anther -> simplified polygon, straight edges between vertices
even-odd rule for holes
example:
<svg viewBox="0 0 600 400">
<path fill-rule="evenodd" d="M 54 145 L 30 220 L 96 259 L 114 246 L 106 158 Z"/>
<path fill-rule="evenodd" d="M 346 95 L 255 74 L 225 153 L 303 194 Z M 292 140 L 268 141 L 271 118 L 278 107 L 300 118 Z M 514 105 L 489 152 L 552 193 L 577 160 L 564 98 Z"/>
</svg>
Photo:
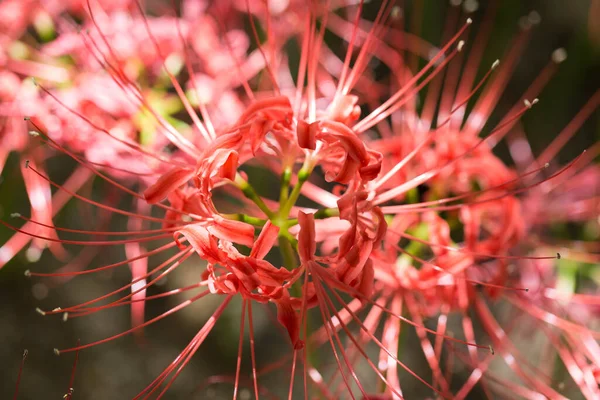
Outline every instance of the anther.
<svg viewBox="0 0 600 400">
<path fill-rule="evenodd" d="M 62 318 L 63 322 L 66 322 L 68 319 L 69 314 L 70 313 L 66 312 L 64 313 Z"/>
<path fill-rule="evenodd" d="M 478 1 L 474 0 L 465 0 L 463 4 L 463 9 L 465 12 L 466 13 L 471 13 L 475 12 L 479 8 L 479 4 Z"/>
<path fill-rule="evenodd" d="M 457 47 L 457 51 L 460 52 L 461 52 L 465 44 L 465 42 L 466 41 L 462 40 L 458 42 Z"/>
<path fill-rule="evenodd" d="M 25 167 L 26 169 L 29 168 L 29 164 L 30 162 L 31 161 L 27 160 L 25 162 Z"/>
<path fill-rule="evenodd" d="M 558 64 L 561 63 L 567 59 L 567 53 L 565 49 L 563 48 L 559 48 L 555 50 L 554 50 L 552 54 L 551 58 L 553 62 Z"/>
<path fill-rule="evenodd" d="M 550 164 L 547 162 L 546 164 L 545 162 L 544 168 L 549 168 Z"/>
<path fill-rule="evenodd" d="M 15 213 L 11 213 L 10 216 L 12 218 L 20 218 L 21 216 L 21 214 L 16 212 Z"/>
<path fill-rule="evenodd" d="M 31 272 L 28 268 L 26 271 L 25 269 L 24 275 L 29 278 L 30 276 L 31 278 Z"/>
<path fill-rule="evenodd" d="M 500 60 L 498 59 L 494 61 L 491 67 L 492 71 L 493 70 L 499 66 L 500 62 Z"/>
<path fill-rule="evenodd" d="M 560 260 L 561 258 L 561 254 L 557 252 L 556 254 L 556 258 Z"/>
<path fill-rule="evenodd" d="M 394 20 L 398 20 L 402 18 L 403 16 L 403 12 L 402 8 L 398 6 L 394 6 L 392 9 L 391 14 L 391 19 Z"/>
<path fill-rule="evenodd" d="M 30 117 L 28 116 L 26 116 L 24 117 L 23 118 L 24 121 L 29 121 L 30 119 Z"/>
<path fill-rule="evenodd" d="M 28 355 L 28 351 L 26 348 L 23 353 L 23 360 L 25 360 Z"/>
<path fill-rule="evenodd" d="M 471 18 L 467 18 L 466 23 L 470 25 L 471 23 L 472 25 L 473 20 Z"/>
<path fill-rule="evenodd" d="M 33 137 L 37 137 L 40 136 L 39 132 L 35 131 L 31 130 L 33 131 L 29 131 L 28 134 Z"/>
<path fill-rule="evenodd" d="M 495 355 L 495 352 L 492 346 L 493 345 L 489 345 L 489 349 L 492 355 Z"/>
<path fill-rule="evenodd" d="M 36 308 L 35 311 L 41 315 L 43 316 L 47 315 L 45 314 L 47 313 L 39 308 Z"/>
<path fill-rule="evenodd" d="M 540 23 L 541 21 L 541 16 L 538 12 L 534 10 L 535 11 L 531 11 L 527 17 L 528 21 L 531 25 L 536 25 Z"/>
<path fill-rule="evenodd" d="M 533 105 L 537 104 L 540 101 L 538 100 L 540 99 L 536 98 L 531 101 L 530 101 L 526 99 L 524 101 L 524 105 L 529 109 L 531 109 Z"/>
<path fill-rule="evenodd" d="M 56 348 L 53 349 L 54 354 L 58 356 L 60 355 L 60 351 Z"/>
</svg>

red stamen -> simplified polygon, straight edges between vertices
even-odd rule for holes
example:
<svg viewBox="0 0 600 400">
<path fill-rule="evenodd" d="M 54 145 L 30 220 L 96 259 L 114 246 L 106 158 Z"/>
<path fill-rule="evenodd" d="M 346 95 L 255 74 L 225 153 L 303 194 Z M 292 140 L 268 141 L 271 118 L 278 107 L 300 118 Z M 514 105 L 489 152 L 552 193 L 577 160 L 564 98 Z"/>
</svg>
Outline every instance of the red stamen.
<svg viewBox="0 0 600 400">
<path fill-rule="evenodd" d="M 20 386 L 21 378 L 25 362 L 26 359 L 28 354 L 28 350 L 26 348 L 23 353 L 22 360 L 19 369 L 15 386 L 15 391 L 13 396 L 13 400 L 17 400 L 18 398 L 19 386 Z"/>
</svg>

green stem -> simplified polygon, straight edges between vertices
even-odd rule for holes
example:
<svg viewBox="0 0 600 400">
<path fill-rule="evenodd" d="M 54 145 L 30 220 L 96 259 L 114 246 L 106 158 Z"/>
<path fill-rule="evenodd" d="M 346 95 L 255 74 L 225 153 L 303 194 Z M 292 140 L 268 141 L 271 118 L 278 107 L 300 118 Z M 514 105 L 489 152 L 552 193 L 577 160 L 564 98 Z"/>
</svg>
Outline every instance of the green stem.
<svg viewBox="0 0 600 400">
<path fill-rule="evenodd" d="M 278 238 L 279 247 L 284 263 L 285 268 L 291 271 L 295 270 L 298 266 L 296 257 L 297 251 L 297 242 L 285 229 L 286 235 L 280 235 Z M 301 280 L 297 280 L 290 288 L 290 294 L 294 297 L 301 298 L 303 289 L 302 288 Z"/>
<path fill-rule="evenodd" d="M 324 219 L 332 217 L 336 217 L 339 216 L 339 209 L 337 208 L 326 208 L 318 210 L 314 215 L 314 219 Z"/>
<path fill-rule="evenodd" d="M 222 214 L 223 217 L 228 219 L 233 220 L 244 222 L 252 225 L 258 227 L 262 227 L 266 224 L 267 220 L 255 217 L 249 216 L 245 214 L 237 213 L 239 214 Z"/>
<path fill-rule="evenodd" d="M 275 215 L 267 206 L 262 199 L 256 192 L 253 187 L 238 174 L 235 179 L 235 184 L 242 192 L 245 196 L 256 204 L 265 214 L 270 219 L 275 217 Z"/>
<path fill-rule="evenodd" d="M 280 207 L 284 205 L 287 202 L 289 194 L 289 185 L 291 180 L 292 172 L 292 168 L 287 166 L 282 174 L 281 180 L 280 197 Z"/>
<path fill-rule="evenodd" d="M 285 268 L 291 271 L 297 269 L 297 262 L 294 249 L 293 250 L 292 244 L 289 239 L 289 238 L 281 234 L 278 238 L 279 247 L 283 260 Z"/>
<path fill-rule="evenodd" d="M 312 167 L 305 165 L 298 171 L 298 179 L 289 197 L 285 203 L 280 209 L 279 214 L 279 218 L 286 219 L 299 197 L 303 184 L 307 181 L 312 171 Z"/>
</svg>

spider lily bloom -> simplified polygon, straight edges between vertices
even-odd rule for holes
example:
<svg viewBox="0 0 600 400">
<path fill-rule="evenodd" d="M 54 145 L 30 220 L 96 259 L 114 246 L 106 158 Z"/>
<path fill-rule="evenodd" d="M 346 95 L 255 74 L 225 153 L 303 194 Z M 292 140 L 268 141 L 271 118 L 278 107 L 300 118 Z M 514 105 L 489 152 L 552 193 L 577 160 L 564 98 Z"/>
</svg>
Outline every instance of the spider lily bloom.
<svg viewBox="0 0 600 400">
<path fill-rule="evenodd" d="M 237 82 L 194 74 L 194 65 L 186 61 L 201 116 L 197 115 L 173 74 L 167 73 L 194 125 L 193 138 L 177 130 L 139 94 L 120 63 L 98 60 L 125 91 L 154 116 L 175 154 L 170 156 L 121 139 L 142 158 L 152 158 L 166 170 L 140 195 L 103 174 L 99 176 L 134 197 L 139 204 L 163 210 L 163 218 L 147 212 L 128 211 L 72 195 L 95 206 L 139 220 L 162 224 L 157 230 L 132 225 L 127 232 L 96 232 L 102 235 L 124 235 L 129 239 L 109 241 L 60 241 L 85 245 L 139 244 L 168 239 L 167 244 L 104 267 L 71 273 L 28 273 L 32 276 L 74 276 L 112 269 L 168 251 L 172 254 L 161 264 L 116 291 L 78 305 L 41 313 L 77 317 L 109 308 L 191 291 L 201 291 L 168 311 L 114 337 L 58 351 L 74 351 L 106 342 L 156 322 L 209 295 L 219 296 L 222 302 L 182 352 L 137 398 L 163 395 L 200 347 L 235 296 L 241 298 L 240 341 L 234 385 L 234 398 L 239 391 L 243 336 L 248 316 L 254 393 L 258 398 L 259 388 L 255 356 L 252 306 L 256 303 L 273 303 L 279 323 L 290 342 L 291 371 L 288 398 L 294 395 L 296 368 L 302 369 L 303 395 L 309 396 L 308 384 L 326 398 L 336 398 L 311 360 L 308 352 L 320 345 L 329 345 L 336 367 L 331 381 L 340 377 L 339 390 L 351 399 L 377 391 L 376 385 L 359 378 L 357 363 L 362 359 L 385 387 L 383 396 L 403 397 L 397 370 L 402 369 L 442 397 L 452 397 L 448 375 L 441 370 L 441 350 L 445 342 L 476 371 L 458 395 L 464 397 L 480 379 L 491 359 L 478 354 L 489 346 L 476 343 L 467 309 L 474 306 L 510 366 L 526 379 L 523 386 L 501 381 L 520 394 L 555 393 L 549 386 L 531 378 L 509 362 L 512 349 L 500 335 L 485 302 L 485 295 L 496 296 L 507 288 L 506 273 L 510 250 L 524 235 L 517 195 L 521 178 L 502 164 L 478 137 L 519 55 L 527 31 L 523 32 L 461 130 L 465 104 L 488 79 L 492 71 L 474 85 L 474 72 L 458 83 L 464 43 L 460 39 L 471 23 L 447 28 L 447 43 L 432 56 L 422 70 L 413 74 L 395 51 L 380 52 L 387 34 L 399 34 L 389 26 L 399 11 L 386 1 L 372 24 L 361 23 L 362 1 L 350 23 L 321 7 L 289 11 L 302 22 L 299 38 L 301 52 L 297 70 L 286 66 L 283 45 L 294 29 L 279 34 L 269 9 L 256 14 L 266 19 L 266 43 L 259 43 L 255 19 L 249 21 L 259 49 L 246 57 L 243 41 L 232 47 L 230 39 L 210 41 L 210 51 L 222 46 L 218 59 L 229 53 L 227 68 L 235 68 Z M 431 384 L 398 358 L 400 321 L 415 327 L 434 375 Z M 177 269 L 186 260 L 200 258 L 208 263 L 199 280 L 169 293 L 143 297 L 146 290 Z M 373 84 L 375 94 L 387 97 L 363 115 L 373 97 L 357 96 L 374 82 L 366 68 L 373 57 L 389 63 L 400 88 Z M 261 196 L 241 167 L 252 164 L 280 174 L 279 199 Z M 433 120 L 438 97 L 428 98 L 423 116 L 416 112 L 417 95 L 426 84 L 441 85 L 444 70 L 451 74 L 436 125 Z M 324 47 L 323 38 L 328 25 L 350 43 L 343 60 Z M 454 308 L 463 316 L 466 341 L 448 335 L 443 321 Z M 499 139 L 532 104 L 533 100 L 514 108 L 486 141 Z M 456 249 L 449 222 L 435 211 L 453 211 L 452 222 L 464 225 L 465 247 Z M 421 203 L 393 205 L 426 183 L 432 191 Z M 220 109 L 221 119 L 212 119 L 212 108 L 217 108 L 222 90 L 240 113 Z M 403 137 L 398 126 L 388 126 L 401 116 L 414 123 L 412 137 Z M 435 331 L 424 326 L 424 317 L 441 312 L 440 325 Z M 309 314 L 319 316 L 323 326 L 309 334 Z M 380 352 L 377 366 L 364 348 L 372 342 Z M 217 192 L 235 198 L 231 205 L 214 201 Z M 133 292 L 102 306 L 97 303 L 126 290 Z M 481 56 L 476 52 L 466 65 L 477 70 Z M 196 87 L 204 82 L 216 83 L 217 91 Z M 365 321 L 356 314 L 367 305 L 371 308 Z M 281 254 L 282 263 L 268 261 L 277 249 Z M 381 321 L 385 325 L 381 340 L 375 335 Z M 468 356 L 455 349 L 457 344 L 468 346 Z M 411 248 L 401 248 L 400 236 L 411 242 Z M 232 100 L 237 84 L 245 93 Z M 307 199 L 317 204 L 314 208 L 300 206 Z M 201 72 L 207 75 L 219 66 L 211 65 Z M 161 47 L 149 28 L 152 45 Z M 371 139 L 376 127 L 382 140 Z M 484 294 L 475 291 L 474 285 L 484 286 Z M 108 39 L 104 51 L 113 53 Z M 421 54 L 430 46 L 416 46 Z M 348 324 L 358 324 L 358 335 Z M 473 192 L 474 181 L 483 190 Z M 181 39 L 186 51 L 191 42 Z M 404 304 L 411 318 L 403 317 Z M 433 345 L 426 333 L 436 336 Z M 403 157 L 394 153 L 400 146 Z M 78 158 L 85 167 L 93 165 Z"/>
<path fill-rule="evenodd" d="M 137 157 L 138 151 L 132 151 L 130 141 L 140 143 L 148 149 L 161 149 L 167 145 L 167 141 L 154 134 L 156 122 L 139 112 L 139 107 L 127 95 L 123 96 L 121 82 L 113 80 L 105 69 L 107 63 L 114 62 L 134 78 L 145 78 L 165 81 L 158 74 L 163 59 L 154 51 L 150 52 L 142 45 L 147 39 L 144 19 L 131 17 L 127 13 L 111 11 L 114 5 L 118 10 L 126 6 L 125 2 L 91 6 L 99 17 L 95 20 L 86 20 L 84 27 L 93 37 L 80 34 L 68 19 L 56 18 L 57 26 L 51 27 L 56 37 L 52 37 L 37 50 L 29 40 L 7 35 L 1 38 L 6 42 L 2 47 L 6 54 L 2 75 L 3 80 L 1 133 L 2 149 L 0 156 L 2 164 L 11 150 L 23 152 L 22 165 L 27 158 L 37 170 L 43 171 L 45 158 L 58 152 L 80 152 L 94 167 L 131 182 L 152 178 L 157 164 Z M 43 236 L 53 235 L 51 217 L 58 212 L 71 196 L 60 191 L 50 200 L 50 185 L 42 179 L 26 174 L 27 188 L 36 221 L 50 225 L 46 228 L 28 223 L 27 231 L 35 231 Z M 161 52 L 177 60 L 182 47 L 177 25 L 173 19 L 154 18 L 148 24 L 157 30 L 157 37 L 161 44 Z M 138 93 L 140 99 L 151 98 L 155 109 L 159 109 L 162 114 L 175 114 L 181 108 L 178 101 L 164 93 L 162 82 L 154 87 L 155 92 Z M 36 123 L 51 134 L 53 142 L 46 149 L 28 150 L 36 146 L 39 139 L 30 140 L 27 123 L 23 121 L 23 116 L 34 118 Z M 25 235 L 17 234 L 0 249 L 0 267 L 4 266 L 31 238 Z M 75 192 L 85 183 L 92 180 L 93 174 L 89 168 L 80 167 L 65 184 L 67 190 Z M 62 11 L 50 3 L 38 4 L 32 1 L 28 9 L 33 19 L 47 12 L 58 15 Z M 114 35 L 126 37 L 127 41 L 121 40 L 119 50 L 112 49 L 111 59 L 102 55 L 104 40 L 112 40 Z M 36 260 L 48 242 L 37 238 L 27 252 L 28 259 Z M 64 260 L 65 255 L 56 242 L 49 247 Z M 40 79 L 43 86 L 37 87 L 27 75 Z M 112 27 L 105 36 L 95 30 L 96 25 L 103 30 Z M 72 57 L 75 65 L 63 59 L 66 55 Z M 128 164 L 127 174 L 121 167 Z M 56 86 L 52 91 L 45 87 Z"/>
<path fill-rule="evenodd" d="M 86 1 L 75 0 L 75 1 L 64 2 L 52 0 L 42 2 L 38 0 L 27 0 L 23 1 L 13 0 L 8 0 L 3 2 L 0 8 L 0 12 L 7 23 L 2 28 L 2 33 L 7 33 L 14 37 L 19 36 L 27 29 L 29 25 L 33 25 L 36 30 L 46 27 L 51 29 L 54 21 L 51 19 L 57 17 L 64 12 L 69 12 L 78 16 L 85 15 L 86 5 Z M 134 4 L 129 0 L 109 0 L 102 3 L 103 10 L 110 11 L 125 10 Z"/>
<path fill-rule="evenodd" d="M 560 252 L 561 260 L 522 260 L 519 264 L 521 284 L 531 288 L 530 295 L 526 300 L 520 296 L 510 296 L 509 301 L 518 310 L 529 316 L 535 323 L 535 329 L 541 329 L 545 334 L 541 349 L 556 348 L 556 356 L 565 366 L 576 388 L 587 398 L 598 397 L 598 370 L 597 365 L 600 349 L 597 344 L 599 333 L 592 331 L 598 318 L 597 280 L 593 278 L 599 260 L 599 249 L 595 245 L 600 207 L 598 196 L 598 167 L 592 164 L 600 149 L 597 143 L 579 158 L 578 162 L 558 177 L 528 191 L 523 201 L 524 217 L 530 236 L 521 246 L 535 253 L 548 252 Z M 517 131 L 510 139 L 511 155 L 521 171 L 531 170 L 531 165 L 546 165 L 550 173 L 558 168 L 556 159 L 562 147 L 580 131 L 583 124 L 600 106 L 600 91 L 597 91 L 538 157 L 534 157 L 521 132 Z M 577 241 L 559 231 L 567 225 L 572 231 L 581 230 Z M 551 371 L 546 368 L 545 373 L 551 377 Z"/>
<path fill-rule="evenodd" d="M 41 75 L 62 82 L 69 78 L 65 69 L 55 65 L 47 65 L 19 58 L 23 53 L 28 51 L 26 46 L 10 35 L 14 32 L 1 32 L 0 37 L 0 78 L 2 85 L 0 96 L 0 172 L 3 172 L 7 158 L 11 151 L 23 152 L 22 165 L 28 157 L 32 163 L 43 165 L 45 160 L 45 152 L 29 146 L 29 139 L 27 123 L 23 121 L 24 113 L 36 112 L 44 113 L 47 108 L 39 97 L 34 85 L 29 80 L 22 80 L 21 74 L 36 71 Z M 42 222 L 50 225 L 50 228 L 39 228 L 40 233 L 52 236 L 51 222 L 52 212 L 49 184 L 29 176 L 26 180 L 26 188 L 32 204 L 32 214 Z M 0 248 L 0 268 L 6 264 L 17 252 L 29 242 L 31 238 L 21 235 L 15 235 L 14 240 Z M 46 246 L 46 242 L 36 239 L 28 251 L 28 259 L 37 260 L 42 249 Z M 55 245 L 50 247 L 56 255 L 64 258 L 64 250 Z M 73 182 L 76 186 L 79 182 Z"/>
<path fill-rule="evenodd" d="M 162 229 L 144 229 L 127 232 L 95 232 L 100 235 L 129 234 L 129 239 L 109 241 L 101 240 L 84 241 L 56 239 L 31 233 L 33 237 L 62 243 L 99 246 L 150 242 L 173 236 L 173 241 L 150 252 L 140 252 L 128 260 L 93 270 L 52 273 L 27 272 L 31 276 L 75 276 L 114 268 L 178 247 L 179 251 L 153 270 L 135 277 L 131 284 L 115 292 L 79 305 L 41 313 L 75 317 L 112 307 L 140 302 L 136 296 L 176 269 L 182 262 L 196 254 L 208 262 L 202 280 L 173 294 L 205 287 L 209 288 L 164 314 L 139 325 L 122 334 L 135 331 L 178 310 L 211 293 L 222 296 L 223 302 L 181 355 L 140 395 L 155 393 L 164 383 L 163 394 L 204 340 L 233 297 L 240 296 L 248 316 L 252 342 L 252 305 L 254 301 L 275 304 L 278 319 L 287 332 L 294 351 L 294 368 L 299 357 L 307 364 L 302 329 L 309 309 L 318 308 L 327 325 L 334 319 L 323 291 L 324 285 L 353 296 L 354 291 L 365 297 L 371 294 L 374 273 L 370 256 L 385 234 L 386 222 L 379 208 L 368 202 L 366 188 L 380 173 L 382 156 L 362 141 L 353 126 L 361 123 L 358 97 L 349 94 L 371 57 L 371 46 L 349 50 L 337 88 L 330 99 L 317 99 L 318 63 L 325 27 L 318 28 L 313 10 L 302 16 L 307 27 L 302 33 L 303 60 L 300 64 L 300 81 L 293 89 L 280 86 L 267 56 L 263 60 L 273 93 L 259 96 L 247 90 L 246 107 L 238 117 L 227 124 L 212 125 L 207 109 L 200 108 L 202 120 L 197 117 L 174 76 L 168 74 L 194 124 L 199 137 L 190 140 L 157 113 L 137 92 L 119 64 L 106 59 L 89 34 L 83 36 L 99 54 L 98 61 L 110 72 L 115 82 L 141 103 L 157 120 L 165 137 L 170 141 L 177 155 L 169 159 L 150 152 L 126 138 L 119 138 L 78 111 L 74 113 L 92 128 L 162 164 L 173 166 L 140 196 L 98 171 L 93 162 L 71 152 L 53 139 L 55 133 L 47 129 L 35 118 L 31 121 L 49 143 L 75 157 L 77 161 L 117 188 L 165 211 L 165 218 L 123 210 L 93 201 L 71 191 L 72 196 L 106 210 L 151 222 L 162 222 Z M 268 200 L 258 195 L 239 167 L 253 160 L 263 161 L 269 168 L 278 170 L 282 178 L 279 201 Z M 333 219 L 338 245 L 324 257 L 317 255 L 313 219 Z M 244 208 L 233 214 L 220 212 L 213 202 L 214 192 L 223 189 L 245 199 Z M 337 195 L 329 194 L 308 180 L 318 170 L 322 170 L 324 179 L 336 185 Z M 469 27 L 467 22 L 424 71 L 438 73 L 442 67 L 435 68 L 434 63 L 455 46 L 458 38 Z M 392 7 L 388 4 L 381 9 L 369 37 L 381 32 L 384 20 L 389 18 Z M 324 209 L 300 209 L 296 204 L 301 195 L 323 203 Z M 276 242 L 282 255 L 284 266 L 275 265 L 265 260 Z M 97 305 L 100 300 L 129 289 L 133 292 L 107 305 Z M 331 330 L 334 353 L 341 345 L 337 332 Z M 44 92 L 73 112 L 71 107 L 43 87 Z M 230 50 L 242 77 L 243 62 Z M 110 42 L 100 34 L 110 56 L 114 57 Z M 397 92 L 387 104 L 393 107 L 401 97 Z M 68 352 L 98 344 L 106 340 L 61 351 Z M 351 54 L 356 49 L 359 58 L 350 68 Z M 159 44 L 147 24 L 149 37 L 157 48 Z M 28 167 L 34 175 L 45 178 L 34 166 Z M 299 221 L 302 225 L 299 232 L 293 229 Z M 249 84 L 242 78 L 242 85 L 249 90 Z M 254 388 L 259 390 L 255 373 Z M 91 230 L 77 233 L 94 234 Z"/>
<path fill-rule="evenodd" d="M 31 242 L 32 236 L 19 231 L 0 248 L 0 269 L 31 241 L 26 254 L 29 261 L 37 261 L 46 245 L 61 261 L 70 258 L 58 239 L 51 219 L 84 185 L 91 185 L 96 174 L 107 174 L 127 185 L 154 180 L 158 170 L 164 170 L 157 158 L 139 157 L 139 149 L 149 152 L 161 152 L 168 146 L 168 141 L 155 133 L 157 122 L 140 110 L 140 102 L 153 103 L 153 110 L 177 124 L 173 116 L 182 108 L 179 100 L 167 92 L 169 77 L 159 75 L 164 60 L 159 54 L 167 54 L 173 59 L 182 59 L 181 35 L 186 33 L 185 24 L 169 18 L 137 19 L 124 12 L 107 12 L 97 6 L 91 6 L 97 19 L 84 19 L 84 30 L 79 32 L 68 18 L 56 17 L 55 37 L 48 37 L 46 43 L 35 46 L 30 39 L 6 36 L 6 60 L 3 72 L 2 114 L 1 151 L 2 164 L 11 149 L 22 152 L 22 170 L 32 209 L 32 221 L 26 221 L 21 230 L 38 235 Z M 51 196 L 51 184 L 45 173 L 45 159 L 64 152 L 81 164 L 63 184 L 63 189 Z M 145 252 L 144 245 L 129 242 L 125 247 L 127 257 L 137 259 L 129 264 L 134 278 L 147 273 L 147 262 L 138 256 Z M 87 246 L 65 266 L 64 271 L 80 270 L 98 254 L 99 246 Z M 144 292 L 140 292 L 132 305 L 132 323 L 136 326 L 144 321 Z M 146 23 L 157 31 L 160 52 L 148 51 Z M 137 88 L 125 91 L 132 78 L 153 81 L 153 88 Z M 119 40 L 120 47 L 107 54 L 106 43 L 118 36 L 128 40 Z M 22 120 L 24 115 L 51 137 L 40 136 L 36 131 L 28 133 L 31 123 Z M 123 72 L 119 80 L 111 76 L 113 63 Z M 106 196 L 113 203 L 121 196 L 118 190 Z M 145 213 L 149 210 L 141 203 L 135 206 L 139 212 Z M 146 227 L 137 220 L 129 223 L 139 229 Z M 35 76 L 40 82 L 29 79 L 26 75 Z M 103 224 L 108 224 L 111 218 L 105 218 Z M 40 140 L 48 145 L 39 146 Z M 69 277 L 64 276 L 58 281 L 63 281 Z"/>
<path fill-rule="evenodd" d="M 592 313 L 598 297 L 588 292 L 585 297 L 574 293 L 574 298 L 589 305 L 587 314 L 563 317 L 563 308 L 539 297 L 538 290 L 558 299 L 562 272 L 549 266 L 556 262 L 555 252 L 538 241 L 529 242 L 537 224 L 547 231 L 551 218 L 538 219 L 546 210 L 551 211 L 552 200 L 545 200 L 549 190 L 564 191 L 573 175 L 596 156 L 597 146 L 590 149 L 593 155 L 584 154 L 568 165 L 544 176 L 545 165 L 579 128 L 585 119 L 598 108 L 599 91 L 595 94 L 569 125 L 537 160 L 522 150 L 523 138 L 514 147 L 514 157 L 521 169 L 517 172 L 507 167 L 489 149 L 516 126 L 518 116 L 538 101 L 526 100 L 538 94 L 566 54 L 562 49 L 556 51 L 551 62 L 489 136 L 482 140 L 477 136 L 494 107 L 522 49 L 525 30 L 510 50 L 470 114 L 464 115 L 464 102 L 469 96 L 474 81 L 467 75 L 461 81 L 449 71 L 446 82 L 433 81 L 433 100 L 429 91 L 421 114 L 403 122 L 401 135 L 385 137 L 371 145 L 384 153 L 384 177 L 371 182 L 373 204 L 407 201 L 413 204 L 383 205 L 381 209 L 389 223 L 382 250 L 373 254 L 377 293 L 368 316 L 370 331 L 384 322 L 382 341 L 389 340 L 380 352 L 380 366 L 388 378 L 396 376 L 397 366 L 386 352 L 394 343 L 401 324 L 392 316 L 381 314 L 381 304 L 395 305 L 397 313 L 408 312 L 414 323 L 421 324 L 426 317 L 439 317 L 434 341 L 423 328 L 416 328 L 424 354 L 433 374 L 433 385 L 447 397 L 465 398 L 479 382 L 485 390 L 510 391 L 526 398 L 566 398 L 560 385 L 551 379 L 552 371 L 540 371 L 517 346 L 513 338 L 519 324 L 502 322 L 491 310 L 490 301 L 513 305 L 510 316 L 524 322 L 532 329 L 541 329 L 548 349 L 558 346 L 556 354 L 567 367 L 577 389 L 587 398 L 597 398 L 597 371 L 593 366 L 598 357 L 597 332 L 592 329 L 594 324 L 583 316 Z M 462 355 L 450 346 L 444 355 L 444 336 L 457 313 L 464 338 L 472 344 L 482 340 L 476 336 L 475 321 L 480 325 L 518 381 L 508 381 L 490 366 L 491 357 L 482 358 L 470 347 L 469 355 Z M 578 210 L 583 219 L 595 221 L 598 212 L 595 189 L 587 190 L 573 181 L 571 196 L 588 197 L 573 207 L 561 203 L 565 210 L 557 215 L 563 219 Z M 474 370 L 455 395 L 450 392 L 450 379 L 456 356 Z M 467 71 L 477 70 L 483 47 L 478 40 L 463 67 Z M 578 259 L 597 263 L 597 256 L 583 253 L 572 255 L 574 261 Z M 395 386 L 385 390 L 392 399 L 400 389 L 398 381 Z M 527 244 L 537 248 L 532 256 L 514 256 L 529 251 Z M 439 100 L 440 109 L 434 122 L 429 119 Z M 414 112 L 407 105 L 406 114 Z"/>
</svg>

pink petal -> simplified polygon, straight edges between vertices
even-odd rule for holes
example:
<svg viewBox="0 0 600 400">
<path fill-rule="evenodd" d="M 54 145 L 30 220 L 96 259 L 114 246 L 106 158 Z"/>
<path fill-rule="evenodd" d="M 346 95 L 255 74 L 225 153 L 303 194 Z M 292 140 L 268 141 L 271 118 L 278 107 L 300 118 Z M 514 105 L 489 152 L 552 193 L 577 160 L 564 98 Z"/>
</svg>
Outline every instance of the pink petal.
<svg viewBox="0 0 600 400">
<path fill-rule="evenodd" d="M 171 170 L 160 177 L 156 183 L 151 186 L 144 192 L 144 196 L 147 202 L 151 204 L 154 204 L 163 200 L 173 191 L 191 179 L 193 175 L 193 171 L 187 169 L 176 167 Z"/>
<path fill-rule="evenodd" d="M 250 256 L 257 259 L 262 259 L 266 256 L 273 246 L 277 239 L 280 228 L 274 225 L 269 221 L 267 221 L 258 237 L 253 246 L 251 251 Z"/>
<path fill-rule="evenodd" d="M 314 214 L 307 214 L 301 211 L 298 214 L 298 219 L 300 227 L 300 230 L 298 238 L 298 251 L 301 262 L 305 265 L 311 258 L 312 260 L 316 250 L 315 233 Z"/>
</svg>

